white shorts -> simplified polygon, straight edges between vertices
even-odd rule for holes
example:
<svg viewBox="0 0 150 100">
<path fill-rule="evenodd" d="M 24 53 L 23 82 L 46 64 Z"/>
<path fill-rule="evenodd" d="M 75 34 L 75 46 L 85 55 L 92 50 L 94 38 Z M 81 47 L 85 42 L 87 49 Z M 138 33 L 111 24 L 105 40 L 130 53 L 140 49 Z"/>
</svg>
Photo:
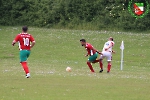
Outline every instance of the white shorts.
<svg viewBox="0 0 150 100">
<path fill-rule="evenodd" d="M 103 51 L 102 54 L 104 54 L 100 56 L 100 59 L 104 59 L 106 56 L 107 61 L 111 61 L 112 59 L 112 53 L 107 51 Z"/>
</svg>

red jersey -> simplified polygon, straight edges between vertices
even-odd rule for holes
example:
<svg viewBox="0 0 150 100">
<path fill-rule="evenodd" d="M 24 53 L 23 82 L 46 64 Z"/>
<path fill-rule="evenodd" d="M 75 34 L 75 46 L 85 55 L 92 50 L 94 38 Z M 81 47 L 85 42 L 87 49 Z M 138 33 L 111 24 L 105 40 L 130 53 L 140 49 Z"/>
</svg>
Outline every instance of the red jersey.
<svg viewBox="0 0 150 100">
<path fill-rule="evenodd" d="M 87 43 L 86 42 L 86 47 L 85 47 L 88 53 L 88 55 L 92 56 L 93 55 L 96 53 L 96 52 L 97 51 L 93 50 L 93 46 L 91 44 Z"/>
<path fill-rule="evenodd" d="M 30 50 L 30 42 L 33 42 L 34 40 L 34 38 L 32 37 L 33 36 L 27 33 L 21 33 L 17 35 L 14 40 L 17 42 L 19 42 L 19 49 L 22 50 Z"/>
</svg>

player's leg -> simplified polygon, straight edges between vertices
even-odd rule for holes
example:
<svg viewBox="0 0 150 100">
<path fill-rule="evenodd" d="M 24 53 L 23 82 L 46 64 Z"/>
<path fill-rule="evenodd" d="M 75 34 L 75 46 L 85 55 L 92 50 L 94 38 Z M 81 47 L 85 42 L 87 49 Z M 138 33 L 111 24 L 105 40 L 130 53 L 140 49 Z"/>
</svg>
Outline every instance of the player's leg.
<svg viewBox="0 0 150 100">
<path fill-rule="evenodd" d="M 91 72 L 95 72 L 91 64 L 92 61 L 93 63 L 96 59 L 98 55 L 96 52 L 94 55 L 90 56 L 87 62 L 88 67 L 90 68 Z"/>
<path fill-rule="evenodd" d="M 102 73 L 103 71 L 103 59 L 100 59 L 99 62 L 100 67 L 100 71 L 98 72 Z"/>
<path fill-rule="evenodd" d="M 112 56 L 110 52 L 107 57 L 107 63 L 108 61 L 107 69 L 107 73 L 109 73 L 111 68 L 111 66 Z"/>
<path fill-rule="evenodd" d="M 111 66 L 111 61 L 108 61 L 107 72 L 108 74 L 110 72 Z"/>
<path fill-rule="evenodd" d="M 27 60 L 30 55 L 30 51 L 28 50 L 26 51 L 27 53 L 26 65 L 28 70 L 28 73 L 26 74 L 26 78 L 29 78 L 30 76 L 29 68 L 27 62 Z"/>
<path fill-rule="evenodd" d="M 27 59 L 30 55 L 30 51 L 27 50 Z"/>
<path fill-rule="evenodd" d="M 91 72 L 95 72 L 92 66 L 90 61 L 87 61 L 87 64 L 89 68 L 91 71 Z"/>
<path fill-rule="evenodd" d="M 96 60 L 92 62 L 94 64 L 100 61 L 98 60 L 100 59 L 96 59 Z"/>
<path fill-rule="evenodd" d="M 95 53 L 92 58 L 92 63 L 94 64 L 100 61 L 99 60 L 98 58 L 97 60 L 98 54 L 99 53 Z"/>
<path fill-rule="evenodd" d="M 103 60 L 105 57 L 105 52 L 102 52 L 103 55 L 100 56 L 99 64 L 100 66 L 100 71 L 98 72 L 102 73 L 103 71 Z"/>
<path fill-rule="evenodd" d="M 26 74 L 26 77 L 29 78 L 30 76 L 29 69 L 27 63 L 27 55 L 29 55 L 29 51 L 25 50 L 21 50 L 20 53 L 20 62 Z"/>
</svg>

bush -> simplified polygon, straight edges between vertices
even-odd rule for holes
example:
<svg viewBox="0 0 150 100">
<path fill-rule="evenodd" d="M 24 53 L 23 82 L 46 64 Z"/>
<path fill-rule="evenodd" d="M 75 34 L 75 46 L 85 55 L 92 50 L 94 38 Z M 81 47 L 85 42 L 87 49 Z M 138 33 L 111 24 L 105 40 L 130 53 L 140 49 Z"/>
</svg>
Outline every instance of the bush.
<svg viewBox="0 0 150 100">
<path fill-rule="evenodd" d="M 149 14 L 142 19 L 138 19 L 138 20 L 132 16 L 131 15 L 128 10 L 128 0 L 124 1 L 125 0 L 19 0 L 21 1 L 15 0 L 0 0 L 0 14 L 1 12 L 0 18 L 1 16 L 0 23 L 2 25 L 25 25 L 42 27 L 46 27 L 50 28 L 51 27 L 64 28 L 68 28 L 72 29 L 76 28 L 83 29 L 100 29 L 98 30 L 104 29 L 108 29 L 131 30 L 136 30 L 140 31 L 149 30 L 150 28 L 150 19 L 149 21 L 150 14 Z"/>
</svg>

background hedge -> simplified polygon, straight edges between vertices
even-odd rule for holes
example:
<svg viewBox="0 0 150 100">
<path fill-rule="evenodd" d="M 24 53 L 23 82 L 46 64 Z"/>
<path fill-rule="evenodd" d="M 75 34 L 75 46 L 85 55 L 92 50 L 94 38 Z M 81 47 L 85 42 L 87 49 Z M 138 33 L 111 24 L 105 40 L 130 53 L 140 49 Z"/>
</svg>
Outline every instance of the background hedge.
<svg viewBox="0 0 150 100">
<path fill-rule="evenodd" d="M 94 29 L 98 30 L 105 29 L 129 30 L 137 30 L 141 31 L 150 30 L 150 13 L 149 13 L 143 18 L 139 18 L 137 19 L 132 16 L 131 15 L 128 10 L 128 6 L 129 0 L 0 0 L 0 25 L 8 25 L 12 26 L 13 25 L 24 25 L 41 27 L 45 27 L 52 28 L 50 27 L 59 28 L 80 29 L 90 29 L 90 30 Z M 141 0 L 131 0 L 135 2 L 138 1 L 138 2 Z"/>
</svg>

